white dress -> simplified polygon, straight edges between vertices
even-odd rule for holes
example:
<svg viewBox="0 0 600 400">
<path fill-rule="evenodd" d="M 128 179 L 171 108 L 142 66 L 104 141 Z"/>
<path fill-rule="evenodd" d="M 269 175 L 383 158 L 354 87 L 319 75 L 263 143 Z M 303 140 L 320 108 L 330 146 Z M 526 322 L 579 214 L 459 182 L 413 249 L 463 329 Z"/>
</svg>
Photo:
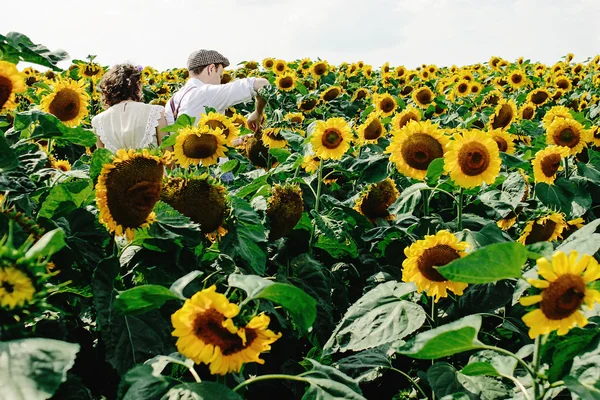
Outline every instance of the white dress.
<svg viewBox="0 0 600 400">
<path fill-rule="evenodd" d="M 156 128 L 159 124 L 159 120 L 164 111 L 164 107 L 159 105 L 150 105 L 139 102 L 129 101 L 124 101 L 113 106 L 94 117 L 91 122 L 94 131 L 107 149 L 114 153 L 120 149 L 140 149 L 152 146 L 157 146 Z"/>
</svg>

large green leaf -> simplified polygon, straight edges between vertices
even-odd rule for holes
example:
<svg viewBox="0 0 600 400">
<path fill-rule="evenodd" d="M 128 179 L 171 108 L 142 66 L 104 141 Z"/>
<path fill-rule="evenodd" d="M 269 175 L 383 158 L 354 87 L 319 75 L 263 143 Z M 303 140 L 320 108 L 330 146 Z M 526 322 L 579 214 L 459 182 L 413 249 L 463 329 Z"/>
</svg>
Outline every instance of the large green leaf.
<svg viewBox="0 0 600 400">
<path fill-rule="evenodd" d="M 165 393 L 171 388 L 181 383 L 173 378 L 157 374 L 153 374 L 153 366 L 145 364 L 136 366 L 127 372 L 122 379 L 119 386 L 119 393 L 118 398 L 124 400 L 160 400 Z"/>
<path fill-rule="evenodd" d="M 568 373 L 572 366 L 574 358 L 578 355 L 585 353 L 587 348 L 600 337 L 600 332 L 596 329 L 572 329 L 565 337 L 554 336 L 545 344 L 542 359 L 551 366 L 547 374 L 550 382 L 554 382 L 560 380 Z"/>
<path fill-rule="evenodd" d="M 224 385 L 216 382 L 205 381 L 207 382 L 193 383 L 186 383 L 178 385 L 170 389 L 160 400 L 242 400 L 242 397 Z"/>
<path fill-rule="evenodd" d="M 383 369 L 393 367 L 390 360 L 386 353 L 389 346 L 385 345 L 378 348 L 365 350 L 350 356 L 341 359 L 335 362 L 333 366 L 359 382 L 368 382 L 377 379 L 380 375 L 379 371 Z"/>
<path fill-rule="evenodd" d="M 584 383 L 572 376 L 566 376 L 564 379 L 564 383 L 567 388 L 574 394 L 578 396 L 583 400 L 600 400 L 600 385 L 587 383 Z"/>
<path fill-rule="evenodd" d="M 66 380 L 67 372 L 74 364 L 80 345 L 51 339 L 31 338 L 4 342 L 0 342 L 0 399 L 15 400 L 42 400 L 50 398 L 56 391 L 62 382 Z"/>
<path fill-rule="evenodd" d="M 480 249 L 464 257 L 455 260 L 437 269 L 445 278 L 458 282 L 471 283 L 485 283 L 494 282 L 502 279 L 517 278 L 521 275 L 521 269 L 527 260 L 528 253 L 526 247 L 520 243 L 512 242 L 493 244 Z"/>
<path fill-rule="evenodd" d="M 0 159 L 0 172 L 10 171 L 18 166 L 19 162 L 16 154 L 10 147 L 7 140 L 2 136 L 0 136 L 0 153 L 2 156 Z"/>
<path fill-rule="evenodd" d="M 66 245 L 65 240 L 65 234 L 62 228 L 58 228 L 44 234 L 28 251 L 25 256 L 29 259 L 47 258 L 58 252 Z"/>
<path fill-rule="evenodd" d="M 481 347 L 482 343 L 477 339 L 477 335 L 481 326 L 481 317 L 478 315 L 471 315 L 453 322 L 419 334 L 397 350 L 399 353 L 418 359 L 435 359 L 448 356 L 462 352 L 476 349 Z"/>
<path fill-rule="evenodd" d="M 581 254 L 595 255 L 600 248 L 600 234 L 595 233 L 600 225 L 600 219 L 597 219 L 578 230 L 566 239 L 556 250 L 568 253 L 573 250 L 577 250 Z"/>
<path fill-rule="evenodd" d="M 312 359 L 307 359 L 311 363 L 313 368 L 309 372 L 301 374 L 302 378 L 306 380 L 310 384 L 301 400 L 331 400 L 336 399 L 359 400 L 367 400 L 362 396 L 362 392 L 356 380 L 353 379 L 336 369 L 335 368 L 323 365 Z"/>
<path fill-rule="evenodd" d="M 458 373 L 454 367 L 450 364 L 445 362 L 437 362 L 427 370 L 427 379 L 433 391 L 437 397 L 441 397 L 449 395 L 453 395 L 458 393 L 462 393 L 468 397 L 465 398 L 474 399 L 478 398 L 468 391 L 458 380 Z"/>
<path fill-rule="evenodd" d="M 403 338 L 414 332 L 422 326 L 426 318 L 426 314 L 422 307 L 414 303 L 401 298 L 414 291 L 414 285 L 390 281 L 376 287 L 367 293 L 348 309 L 342 320 L 338 325 L 323 349 L 326 354 L 349 351 L 359 351 L 380 346 Z"/>
<path fill-rule="evenodd" d="M 45 113 L 39 110 L 31 110 L 20 113 L 15 116 L 14 125 L 14 129 L 18 131 L 23 130 L 31 126 L 31 124 L 35 124 L 35 129 L 32 136 L 38 139 L 55 139 L 59 141 L 63 141 L 78 145 L 90 147 L 95 145 L 97 140 L 96 135 L 90 130 L 79 127 L 72 128 L 65 125 L 54 115 Z"/>
<path fill-rule="evenodd" d="M 93 187 L 91 180 L 86 179 L 71 182 L 67 182 L 56 185 L 52 188 L 49 194 L 43 203 L 38 215 L 40 217 L 51 219 L 55 219 L 63 216 L 67 216 L 77 209 L 84 207 L 86 203 L 92 200 Z"/>
<path fill-rule="evenodd" d="M 575 356 L 568 376 L 564 377 L 565 385 L 573 392 L 585 399 L 600 399 L 600 338 L 596 337 L 586 348 L 586 350 L 581 352 Z"/>
<path fill-rule="evenodd" d="M 170 300 L 186 300 L 178 296 L 168 289 L 159 285 L 141 285 L 119 293 L 114 302 L 114 310 L 124 314 L 142 314 L 161 307 L 165 303 Z"/>
<path fill-rule="evenodd" d="M 169 290 L 177 296 L 184 298 L 183 290 L 184 290 L 186 286 L 199 276 L 203 275 L 201 271 L 193 271 L 180 278 L 172 284 Z"/>
<path fill-rule="evenodd" d="M 571 212 L 572 203 L 575 197 L 576 189 L 573 184 L 564 178 L 560 178 L 556 180 L 554 185 L 550 185 L 545 183 L 537 183 L 535 191 L 536 195 L 544 205 L 552 209 L 557 209 L 569 215 Z"/>
<path fill-rule="evenodd" d="M 97 178 L 100 174 L 104 165 L 112 162 L 114 157 L 112 152 L 105 148 L 98 148 L 93 153 L 90 165 L 89 175 L 92 180 L 96 183 Z"/>
<path fill-rule="evenodd" d="M 67 52 L 63 50 L 50 51 L 47 47 L 39 44 L 35 44 L 26 36 L 17 32 L 9 32 L 6 36 L 0 35 L 0 60 L 4 60 L 16 64 L 20 61 L 28 62 L 48 67 L 55 70 L 60 70 L 57 63 L 70 57 Z"/>
<path fill-rule="evenodd" d="M 408 213 L 412 214 L 416 208 L 421 198 L 421 190 L 428 189 L 427 184 L 420 182 L 422 183 L 417 183 L 403 190 L 398 198 L 395 203 L 390 206 L 389 210 L 390 214 L 403 214 Z"/>
</svg>

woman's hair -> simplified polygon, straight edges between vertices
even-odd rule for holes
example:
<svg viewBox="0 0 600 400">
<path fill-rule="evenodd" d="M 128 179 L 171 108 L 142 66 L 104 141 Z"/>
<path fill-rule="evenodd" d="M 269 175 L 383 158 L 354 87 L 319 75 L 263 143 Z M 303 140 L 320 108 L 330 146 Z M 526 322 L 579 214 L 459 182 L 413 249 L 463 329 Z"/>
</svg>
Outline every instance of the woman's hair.
<svg viewBox="0 0 600 400">
<path fill-rule="evenodd" d="M 99 85 L 102 96 L 102 104 L 106 109 L 122 101 L 130 99 L 134 101 L 142 101 L 141 78 L 141 72 L 137 67 L 130 64 L 118 64 L 109 69 L 104 75 Z"/>
</svg>

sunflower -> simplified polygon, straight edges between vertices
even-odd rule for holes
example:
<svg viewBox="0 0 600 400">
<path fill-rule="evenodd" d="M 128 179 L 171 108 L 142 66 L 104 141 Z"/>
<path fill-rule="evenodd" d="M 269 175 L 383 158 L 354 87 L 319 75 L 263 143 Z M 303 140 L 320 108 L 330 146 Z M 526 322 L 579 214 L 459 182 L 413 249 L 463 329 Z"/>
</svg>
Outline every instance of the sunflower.
<svg viewBox="0 0 600 400">
<path fill-rule="evenodd" d="M 400 95 L 404 97 L 405 97 L 411 94 L 414 89 L 411 85 L 405 85 L 400 91 Z"/>
<path fill-rule="evenodd" d="M 340 159 L 350 147 L 350 141 L 352 137 L 351 130 L 347 122 L 341 117 L 331 118 L 326 121 L 317 121 L 315 129 L 310 139 L 313 149 L 317 156 L 324 160 L 331 159 Z"/>
<path fill-rule="evenodd" d="M 306 155 L 303 157 L 303 161 L 301 165 L 301 166 L 307 173 L 311 174 L 317 171 L 320 164 L 320 159 L 318 156 L 314 155 Z"/>
<path fill-rule="evenodd" d="M 550 125 L 547 129 L 546 140 L 548 144 L 553 144 L 559 146 L 564 146 L 570 148 L 570 154 L 574 155 L 580 152 L 586 144 L 587 141 L 590 141 L 589 132 L 577 121 L 573 119 L 563 119 L 559 118 L 550 124 Z"/>
<path fill-rule="evenodd" d="M 489 185 L 493 183 L 497 177 L 500 171 L 501 163 L 498 146 L 495 140 L 481 131 L 475 130 L 471 130 L 454 136 L 454 140 L 447 145 L 447 151 L 444 156 L 444 169 L 456 183 L 458 185 L 465 188 L 472 188 L 481 185 L 484 181 Z"/>
<path fill-rule="evenodd" d="M 416 108 L 408 105 L 408 107 L 399 114 L 398 114 L 392 119 L 391 123 L 393 131 L 393 134 L 400 130 L 405 126 L 411 121 L 421 121 L 421 112 Z"/>
<path fill-rule="evenodd" d="M 510 229 L 516 223 L 517 217 L 511 210 L 511 213 L 506 217 L 501 219 L 496 223 L 498 227 L 504 231 L 506 231 Z"/>
<path fill-rule="evenodd" d="M 600 147 L 600 126 L 595 125 L 590 128 L 590 140 L 593 145 L 597 147 Z"/>
<path fill-rule="evenodd" d="M 510 134 L 500 129 L 496 129 L 488 132 L 489 135 L 496 143 L 500 152 L 504 152 L 508 154 L 514 154 L 515 150 L 514 137 Z"/>
<path fill-rule="evenodd" d="M 533 119 L 535 115 L 536 107 L 534 104 L 530 103 L 524 103 L 519 110 L 519 115 L 520 119 L 525 120 L 533 120 Z"/>
<path fill-rule="evenodd" d="M 444 149 L 449 140 L 438 127 L 429 121 L 418 122 L 416 121 L 411 121 L 393 136 L 390 144 L 387 148 L 385 152 L 391 154 L 389 160 L 395 163 L 397 169 L 406 176 L 416 179 L 423 180 L 426 176 L 428 167 L 433 160 L 444 156 Z"/>
<path fill-rule="evenodd" d="M 551 124 L 558 118 L 569 119 L 573 119 L 572 115 L 570 111 L 567 107 L 561 106 L 555 106 L 547 111 L 542 120 L 544 128 L 548 129 Z"/>
<path fill-rule="evenodd" d="M 405 76 L 407 72 L 406 68 L 403 66 L 397 66 L 396 68 L 395 66 L 394 73 L 395 77 L 398 78 Z"/>
<path fill-rule="evenodd" d="M 230 209 L 228 204 L 226 189 L 205 176 L 187 178 L 171 177 L 162 187 L 161 199 L 182 214 L 188 217 L 194 222 L 200 224 L 200 229 L 204 234 L 208 234 L 217 230 L 223 223 Z"/>
<path fill-rule="evenodd" d="M 203 132 L 206 127 L 213 131 L 221 129 L 225 140 L 224 144 L 231 146 L 239 134 L 239 128 L 235 125 L 228 118 L 221 114 L 213 112 L 209 112 L 208 114 L 202 114 L 198 126 Z"/>
<path fill-rule="evenodd" d="M 298 109 L 305 113 L 307 113 L 313 111 L 316 107 L 318 105 L 319 101 L 318 99 L 311 97 L 309 97 L 304 99 L 298 103 Z"/>
<path fill-rule="evenodd" d="M 572 89 L 572 84 L 571 80 L 567 77 L 563 75 L 560 76 L 557 76 L 554 80 L 554 82 L 557 88 L 561 89 L 566 92 Z"/>
<path fill-rule="evenodd" d="M 33 299 L 36 291 L 33 283 L 30 277 L 24 272 L 16 268 L 8 266 L 10 267 L 0 268 L 0 306 L 4 308 L 13 309 L 16 307 L 22 307 Z"/>
<path fill-rule="evenodd" d="M 284 116 L 284 120 L 290 121 L 291 123 L 296 124 L 302 124 L 305 118 L 303 114 L 301 113 L 288 113 Z"/>
<path fill-rule="evenodd" d="M 234 324 L 232 319 L 238 315 L 240 310 L 238 305 L 230 303 L 224 295 L 217 292 L 214 285 L 197 293 L 185 302 L 181 309 L 172 314 L 171 319 L 174 330 L 171 335 L 178 338 L 176 344 L 178 351 L 195 362 L 209 364 L 211 374 L 225 375 L 230 372 L 239 372 L 243 364 L 250 362 L 265 363 L 259 358 L 261 353 L 270 349 L 270 345 L 282 336 L 267 329 L 270 321 L 268 317 L 262 314 L 253 318 L 244 328 L 239 328 Z"/>
<path fill-rule="evenodd" d="M 469 285 L 465 283 L 453 282 L 448 280 L 439 273 L 436 268 L 447 264 L 466 255 L 465 249 L 469 246 L 467 242 L 459 242 L 457 238 L 446 230 L 442 230 L 433 235 L 427 235 L 424 240 L 419 240 L 410 246 L 404 249 L 404 253 L 407 257 L 403 262 L 402 280 L 405 282 L 413 282 L 417 285 L 417 289 L 420 294 L 423 290 L 437 302 L 440 298 L 448 296 L 448 289 L 457 295 L 462 295 L 464 290 Z"/>
<path fill-rule="evenodd" d="M 304 210 L 304 206 L 301 189 L 296 185 L 275 185 L 272 190 L 272 193 L 268 203 L 268 207 L 266 213 L 269 223 L 270 229 L 269 236 L 269 240 L 276 240 L 290 234 L 302 216 Z"/>
<path fill-rule="evenodd" d="M 527 85 L 527 80 L 525 75 L 522 71 L 519 70 L 511 72 L 508 78 L 508 83 L 515 89 L 517 89 Z"/>
<path fill-rule="evenodd" d="M 232 76 L 232 71 L 225 70 L 222 75 L 220 84 L 226 84 L 232 81 L 233 77 Z"/>
<path fill-rule="evenodd" d="M 265 146 L 265 145 L 262 139 L 263 134 L 261 130 L 259 132 L 251 136 L 246 140 L 244 152 L 246 157 L 251 161 L 254 166 L 261 168 L 268 168 L 269 166 L 268 162 L 269 158 L 269 148 Z"/>
<path fill-rule="evenodd" d="M 567 221 L 567 227 L 563 231 L 561 235 L 563 239 L 564 240 L 565 240 L 574 233 L 585 226 L 585 221 L 582 217 Z"/>
<path fill-rule="evenodd" d="M 501 129 L 506 130 L 515 120 L 517 116 L 517 111 L 515 103 L 511 99 L 510 101 L 500 100 L 497 106 L 496 106 L 494 114 L 490 118 L 489 124 L 491 129 Z"/>
<path fill-rule="evenodd" d="M 234 113 L 231 117 L 230 120 L 234 126 L 235 126 L 239 129 L 243 127 L 244 128 L 248 128 L 247 119 L 243 115 L 238 113 Z"/>
<path fill-rule="evenodd" d="M 262 62 L 263 67 L 267 70 L 271 70 L 273 67 L 275 63 L 275 60 L 272 58 L 264 58 Z"/>
<path fill-rule="evenodd" d="M 472 95 L 476 95 L 480 93 L 482 91 L 483 87 L 479 82 L 474 82 L 470 85 L 469 92 Z"/>
<path fill-rule="evenodd" d="M 418 106 L 422 108 L 426 108 L 434 101 L 435 97 L 434 93 L 427 87 L 424 86 L 417 89 L 412 92 L 412 99 Z"/>
<path fill-rule="evenodd" d="M 53 92 L 43 97 L 40 103 L 40 107 L 43 111 L 54 115 L 66 125 L 72 127 L 78 126 L 88 114 L 88 107 L 89 97 L 84 87 L 84 82 L 78 82 L 68 79 L 55 82 Z"/>
<path fill-rule="evenodd" d="M 532 103 L 536 105 L 536 106 L 540 106 L 544 104 L 551 98 L 550 94 L 547 89 L 543 88 L 533 89 L 527 96 L 527 101 Z"/>
<path fill-rule="evenodd" d="M 369 143 L 376 143 L 382 137 L 386 135 L 386 130 L 380 118 L 380 112 L 372 112 L 367 118 L 367 120 L 357 128 L 358 137 L 359 137 L 358 141 L 364 144 Z"/>
<path fill-rule="evenodd" d="M 296 74 L 292 71 L 287 71 L 278 75 L 276 80 L 276 84 L 278 89 L 289 92 L 296 88 L 296 78 L 297 80 Z"/>
<path fill-rule="evenodd" d="M 459 97 L 461 97 L 465 96 L 469 94 L 469 88 L 470 84 L 468 80 L 464 80 L 457 82 L 457 83 L 454 89 L 454 94 Z"/>
<path fill-rule="evenodd" d="M 103 76 L 104 72 L 103 67 L 96 63 L 91 62 L 89 63 L 83 63 L 78 65 L 77 72 L 78 76 L 83 79 L 91 79 L 95 82 L 99 80 Z"/>
<path fill-rule="evenodd" d="M 317 80 L 328 73 L 329 69 L 329 64 L 325 61 L 317 61 L 312 64 L 310 70 L 311 75 Z"/>
<path fill-rule="evenodd" d="M 100 216 L 98 220 L 106 225 L 109 231 L 119 235 L 125 234 L 128 240 L 132 239 L 137 228 L 145 227 L 154 221 L 155 216 L 152 210 L 155 204 L 159 200 L 161 189 L 161 182 L 164 170 L 164 165 L 171 161 L 169 152 L 161 158 L 152 155 L 145 149 L 140 152 L 120 149 L 111 163 L 104 164 L 96 186 L 96 201 Z"/>
<path fill-rule="evenodd" d="M 184 168 L 202 163 L 206 167 L 217 163 L 219 157 L 225 157 L 225 138 L 221 128 L 210 129 L 208 126 L 200 127 L 194 127 L 188 126 L 180 130 L 174 146 L 174 159 L 178 164 Z"/>
<path fill-rule="evenodd" d="M 521 235 L 518 239 L 518 242 L 526 245 L 544 241 L 551 242 L 560 238 L 563 231 L 567 226 L 563 214 L 553 212 L 545 216 L 528 222 L 527 223 Z"/>
<path fill-rule="evenodd" d="M 283 148 L 287 145 L 287 141 L 281 134 L 281 128 L 275 128 L 272 127 L 268 128 L 264 128 L 262 136 L 262 140 L 265 146 L 269 148 Z"/>
<path fill-rule="evenodd" d="M 15 100 L 16 98 L 16 93 L 20 93 L 26 90 L 25 80 L 24 74 L 19 72 L 14 64 L 4 61 L 0 61 L 0 111 L 11 110 L 15 108 L 17 104 Z"/>
<path fill-rule="evenodd" d="M 557 171 L 561 170 L 561 160 L 565 157 L 569 155 L 569 150 L 567 147 L 559 146 L 548 146 L 548 147 L 536 153 L 535 157 L 532 161 L 535 182 L 543 182 L 549 184 L 553 184 L 556 177 Z"/>
<path fill-rule="evenodd" d="M 356 90 L 351 99 L 352 102 L 354 102 L 358 100 L 368 99 L 370 96 L 370 92 L 365 88 L 360 88 Z"/>
<path fill-rule="evenodd" d="M 377 94 L 373 95 L 373 98 L 375 109 L 381 111 L 383 117 L 391 116 L 395 112 L 397 105 L 395 99 L 391 95 L 386 93 L 387 94 Z"/>
<path fill-rule="evenodd" d="M 69 161 L 67 160 L 53 160 L 51 164 L 52 168 L 60 170 L 64 172 L 70 171 L 71 169 L 71 165 Z"/>
<path fill-rule="evenodd" d="M 362 194 L 360 198 L 355 205 L 354 209 L 372 221 L 374 221 L 379 218 L 390 219 L 393 217 L 389 214 L 388 208 L 399 198 L 399 193 L 393 180 L 387 177 L 384 181 L 370 185 Z"/>
<path fill-rule="evenodd" d="M 277 74 L 281 74 L 288 70 L 289 68 L 286 61 L 284 60 L 278 59 L 280 60 L 275 60 L 274 63 L 272 70 Z"/>
<path fill-rule="evenodd" d="M 339 97 L 343 91 L 343 89 L 339 86 L 331 86 L 321 93 L 320 97 L 322 101 L 327 102 L 331 101 Z"/>
<path fill-rule="evenodd" d="M 600 279 L 600 265 L 591 255 L 583 254 L 580 259 L 578 251 L 572 250 L 568 255 L 561 251 L 554 253 L 551 260 L 543 257 L 537 260 L 538 274 L 542 279 L 530 279 L 526 280 L 535 288 L 542 290 L 539 294 L 520 298 L 519 302 L 524 306 L 539 304 L 539 307 L 529 312 L 522 317 L 524 323 L 530 328 L 529 335 L 532 339 L 556 330 L 558 335 L 564 335 L 575 326 L 583 327 L 589 322 L 580 309 L 584 303 L 590 310 L 596 302 L 600 302 L 600 292 L 588 286 L 593 282 Z"/>
</svg>

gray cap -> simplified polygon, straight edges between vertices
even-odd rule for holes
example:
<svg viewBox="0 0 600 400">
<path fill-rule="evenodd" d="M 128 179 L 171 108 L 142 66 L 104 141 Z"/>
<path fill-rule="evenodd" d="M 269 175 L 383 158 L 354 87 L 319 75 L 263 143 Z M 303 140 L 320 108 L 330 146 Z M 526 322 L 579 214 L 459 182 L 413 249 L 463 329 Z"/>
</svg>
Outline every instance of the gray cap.
<svg viewBox="0 0 600 400">
<path fill-rule="evenodd" d="M 188 58 L 188 71 L 198 67 L 206 66 L 212 64 L 222 64 L 224 68 L 230 65 L 229 60 L 218 52 L 214 50 L 201 49 L 193 52 Z"/>
</svg>

